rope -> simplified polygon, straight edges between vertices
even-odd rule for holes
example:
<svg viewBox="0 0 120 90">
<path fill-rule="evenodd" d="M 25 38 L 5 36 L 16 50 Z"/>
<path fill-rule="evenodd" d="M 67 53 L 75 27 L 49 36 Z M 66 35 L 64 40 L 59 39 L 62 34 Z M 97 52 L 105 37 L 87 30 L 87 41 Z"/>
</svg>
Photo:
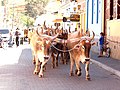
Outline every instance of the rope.
<svg viewBox="0 0 120 90">
<path fill-rule="evenodd" d="M 82 39 L 83 41 L 82 37 L 81 39 L 77 38 L 77 42 L 78 42 L 76 45 L 75 43 L 74 47 L 70 49 L 68 50 L 62 50 L 56 47 L 55 46 L 55 45 L 50 42 L 53 47 L 54 48 L 59 51 L 64 52 L 69 52 L 75 49 L 76 47 L 75 46 L 77 46 L 77 44 L 79 44 L 79 41 L 80 43 Z M 76 40 L 73 39 L 71 42 L 76 42 Z M 87 40 L 87 38 L 83 38 L 85 39 L 84 40 Z"/>
<path fill-rule="evenodd" d="M 75 47 L 79 42 L 74 46 L 74 47 L 68 50 L 62 50 L 56 47 L 55 46 L 53 43 L 51 43 L 52 47 L 57 50 L 65 53 L 65 52 L 69 52 L 75 49 Z"/>
<path fill-rule="evenodd" d="M 64 52 L 69 52 L 73 50 L 75 47 L 71 48 L 73 49 L 66 50 L 62 50 L 54 46 L 56 45 L 52 44 L 51 44 L 53 48 L 57 49 L 56 50 L 66 53 Z"/>
</svg>

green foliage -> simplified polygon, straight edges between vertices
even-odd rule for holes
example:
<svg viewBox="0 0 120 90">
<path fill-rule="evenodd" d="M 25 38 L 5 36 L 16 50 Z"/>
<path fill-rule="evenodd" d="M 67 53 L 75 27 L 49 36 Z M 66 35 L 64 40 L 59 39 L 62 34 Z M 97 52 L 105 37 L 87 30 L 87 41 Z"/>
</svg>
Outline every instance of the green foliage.
<svg viewBox="0 0 120 90">
<path fill-rule="evenodd" d="M 22 15 L 21 15 L 20 19 L 23 24 L 28 27 L 31 26 L 33 26 L 34 20 L 34 19 L 28 16 L 25 16 L 24 14 Z"/>
</svg>

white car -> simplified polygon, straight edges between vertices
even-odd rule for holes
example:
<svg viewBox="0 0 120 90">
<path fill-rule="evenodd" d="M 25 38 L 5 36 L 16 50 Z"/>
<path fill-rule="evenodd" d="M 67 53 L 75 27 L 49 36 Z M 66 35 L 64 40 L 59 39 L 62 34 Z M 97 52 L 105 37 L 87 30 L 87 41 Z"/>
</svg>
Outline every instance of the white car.
<svg viewBox="0 0 120 90">
<path fill-rule="evenodd" d="M 6 45 L 8 45 L 9 37 L 10 37 L 9 32 L 9 30 L 7 29 L 0 29 L 0 33 L 1 35 L 2 41 L 6 43 Z"/>
<path fill-rule="evenodd" d="M 7 29 L 0 29 L 0 33 L 2 34 L 2 39 L 5 40 L 9 40 L 10 35 L 9 34 L 9 30 Z"/>
</svg>

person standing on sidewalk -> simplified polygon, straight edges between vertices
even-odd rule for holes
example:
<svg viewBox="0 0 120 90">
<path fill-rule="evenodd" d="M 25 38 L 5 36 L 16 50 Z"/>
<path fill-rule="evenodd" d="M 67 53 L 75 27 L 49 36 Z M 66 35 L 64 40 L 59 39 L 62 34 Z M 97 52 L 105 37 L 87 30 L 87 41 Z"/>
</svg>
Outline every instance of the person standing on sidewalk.
<svg viewBox="0 0 120 90">
<path fill-rule="evenodd" d="M 18 31 L 19 29 L 17 27 L 15 34 L 16 39 L 15 37 L 16 48 L 17 47 L 19 46 L 19 38 L 20 32 Z"/>
<path fill-rule="evenodd" d="M 13 33 L 12 35 L 12 29 L 9 34 L 10 35 L 9 39 L 9 43 L 7 44 L 11 45 L 12 43 L 12 39 L 13 41 L 12 37 Z"/>
<path fill-rule="evenodd" d="M 97 57 L 102 57 L 103 55 L 104 42 L 104 33 L 102 32 L 100 33 L 99 46 L 100 46 L 99 49 L 99 56 Z"/>
</svg>

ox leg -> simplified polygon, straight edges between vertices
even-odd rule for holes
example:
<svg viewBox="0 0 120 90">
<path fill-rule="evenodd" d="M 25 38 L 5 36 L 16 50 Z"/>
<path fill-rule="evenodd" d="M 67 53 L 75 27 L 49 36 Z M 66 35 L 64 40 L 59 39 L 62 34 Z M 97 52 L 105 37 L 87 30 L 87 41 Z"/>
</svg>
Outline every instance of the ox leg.
<svg viewBox="0 0 120 90">
<path fill-rule="evenodd" d="M 80 63 L 77 59 L 75 62 L 76 66 L 75 74 L 78 74 L 76 75 L 81 76 L 81 70 Z"/>
<path fill-rule="evenodd" d="M 63 65 L 64 63 L 64 53 L 63 52 L 59 53 L 61 54 L 61 61 Z"/>
<path fill-rule="evenodd" d="M 66 52 L 63 53 L 64 64 L 67 64 L 68 60 L 67 62 L 68 57 L 67 59 L 68 53 Z M 64 45 L 63 50 L 67 50 L 67 47 L 65 46 Z"/>
<path fill-rule="evenodd" d="M 42 62 L 39 74 L 39 77 L 43 77 L 43 69 L 48 60 L 44 60 L 44 62 Z"/>
<path fill-rule="evenodd" d="M 55 57 L 53 53 L 52 53 L 51 57 L 52 61 L 51 65 L 52 63 L 52 68 L 55 68 Z"/>
<path fill-rule="evenodd" d="M 56 58 L 56 65 L 58 68 L 58 61 L 59 55 L 60 53 L 58 51 Z"/>
<path fill-rule="evenodd" d="M 86 80 L 90 80 L 89 69 L 89 67 L 90 61 L 87 61 L 86 64 L 85 68 L 86 72 Z"/>
<path fill-rule="evenodd" d="M 36 56 L 33 56 L 33 60 L 32 61 L 34 65 L 36 64 L 35 57 Z"/>
<path fill-rule="evenodd" d="M 34 65 L 36 64 L 35 55 L 33 51 L 32 53 L 33 57 L 32 62 Z"/>
<path fill-rule="evenodd" d="M 40 69 L 40 63 L 37 56 L 35 56 L 36 66 L 35 64 L 35 69 L 33 73 L 34 74 L 38 74 Z"/>
<path fill-rule="evenodd" d="M 74 63 L 75 63 L 73 59 L 74 58 L 71 58 L 70 69 L 70 76 L 74 76 L 73 69 Z"/>
<path fill-rule="evenodd" d="M 66 51 L 65 56 L 65 62 L 63 63 L 68 64 L 68 53 Z"/>
</svg>

